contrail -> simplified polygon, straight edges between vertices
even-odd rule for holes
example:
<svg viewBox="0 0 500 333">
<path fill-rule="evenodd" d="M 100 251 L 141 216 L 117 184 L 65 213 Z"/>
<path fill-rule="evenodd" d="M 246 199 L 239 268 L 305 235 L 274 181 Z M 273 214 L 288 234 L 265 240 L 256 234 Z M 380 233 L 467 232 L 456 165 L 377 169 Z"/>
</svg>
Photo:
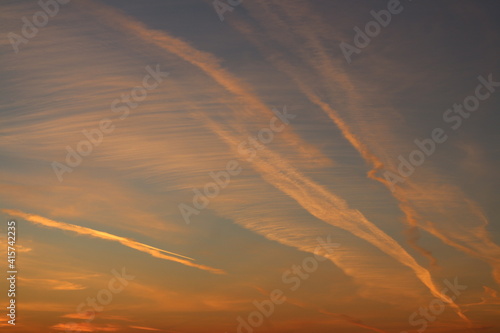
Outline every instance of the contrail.
<svg viewBox="0 0 500 333">
<path fill-rule="evenodd" d="M 210 77 L 227 91 L 236 96 L 238 100 L 248 107 L 240 109 L 239 112 L 243 113 L 250 117 L 255 117 L 255 112 L 268 116 L 274 116 L 270 108 L 261 101 L 258 96 L 254 94 L 248 86 L 221 66 L 218 58 L 212 54 L 207 52 L 198 50 L 183 40 L 175 37 L 163 31 L 150 29 L 144 24 L 109 6 L 91 1 L 86 1 L 81 8 L 89 11 L 107 24 L 114 28 L 118 27 L 133 35 L 137 36 L 146 42 L 154 45 L 159 48 L 175 55 L 187 62 L 198 68 Z M 302 140 L 299 135 L 291 131 L 287 131 L 282 134 L 305 158 L 313 159 L 317 164 L 325 166 L 332 165 L 332 161 L 325 156 L 318 148 Z"/>
<path fill-rule="evenodd" d="M 346 139 L 373 168 L 368 173 L 368 177 L 381 182 L 387 186 L 389 185 L 385 179 L 377 176 L 377 172 L 383 168 L 383 164 L 356 136 L 336 111 L 318 97 L 309 86 L 302 82 L 298 74 L 294 71 L 293 66 L 289 65 L 283 57 L 273 53 L 270 59 L 277 65 L 280 70 L 289 75 L 311 102 L 319 106 L 329 117 L 340 130 Z M 377 238 L 369 240 L 371 235 L 364 235 L 351 227 L 347 229 L 356 235 L 370 242 L 405 265 L 413 269 L 420 281 L 426 285 L 433 295 L 450 304 L 450 305 L 460 317 L 470 325 L 470 321 L 463 313 L 459 306 L 454 303 L 445 295 L 440 292 L 432 280 L 431 274 L 424 268 L 419 265 L 400 245 L 387 235 L 380 230 L 375 230 L 377 227 L 366 221 L 373 234 L 378 234 L 384 236 L 386 242 L 381 242 Z M 398 193 L 396 193 L 394 198 L 398 199 L 399 205 L 412 229 L 410 229 L 411 237 L 408 237 L 408 242 L 422 254 L 431 260 L 431 263 L 436 263 L 435 259 L 430 252 L 424 249 L 417 244 L 418 235 L 416 226 L 418 225 L 416 213 L 410 206 L 406 198 Z M 269 51 L 255 36 L 248 32 L 248 26 L 240 25 L 239 30 L 243 32 L 252 42 L 262 50 Z M 329 58 L 324 55 L 324 50 L 318 45 L 314 45 L 317 42 L 314 37 L 313 45 L 320 48 L 314 53 L 323 55 L 324 60 Z M 396 252 L 391 251 L 395 248 L 386 247 L 391 243 L 398 247 Z M 284 24 L 282 20 L 276 20 L 276 24 Z M 358 212 L 362 221 L 366 218 Z M 332 69 L 331 65 L 329 62 L 327 68 Z M 328 223 L 326 218 L 320 218 Z M 311 213 L 319 218 L 316 214 Z"/>
<path fill-rule="evenodd" d="M 321 19 L 309 10 L 305 2 L 296 3 L 289 2 L 284 6 L 277 5 L 283 9 L 287 16 L 284 20 L 276 14 L 267 2 L 258 0 L 244 5 L 251 8 L 255 3 L 259 3 L 262 7 L 255 11 L 250 10 L 252 16 L 256 17 L 266 24 L 274 27 L 280 26 L 286 33 L 274 38 L 277 42 L 297 51 L 301 57 L 319 73 L 327 85 L 332 80 L 339 82 L 346 91 L 351 100 L 354 93 L 354 87 L 350 79 L 340 67 L 333 64 L 331 54 L 327 53 L 321 39 L 317 37 L 324 31 L 329 30 L 321 24 Z M 418 243 L 420 228 L 439 238 L 445 243 L 483 260 L 491 264 L 493 268 L 493 275 L 496 281 L 500 283 L 500 261 L 494 257 L 499 253 L 499 247 L 493 243 L 484 227 L 472 233 L 478 238 L 472 239 L 458 235 L 454 236 L 462 241 L 466 241 L 471 248 L 461 245 L 450 237 L 446 235 L 431 222 L 421 223 L 422 219 L 407 192 L 397 186 L 392 192 L 393 197 L 398 201 L 398 206 L 405 216 L 409 228 L 406 233 L 407 242 L 424 256 L 430 260 L 431 265 L 435 265 L 437 261 L 431 252 L 421 247 Z M 268 55 L 268 59 L 293 80 L 310 101 L 320 107 L 323 111 L 341 131 L 344 137 L 360 154 L 372 169 L 368 173 L 368 177 L 381 183 L 391 190 L 393 186 L 384 178 L 378 176 L 379 171 L 384 170 L 384 164 L 354 133 L 337 111 L 319 97 L 309 85 L 304 82 L 296 68 L 286 61 L 286 57 L 267 46 L 257 38 L 259 34 L 247 24 L 240 22 L 232 24 L 260 49 L 262 53 Z M 302 36 L 301 45 L 305 45 L 310 49 L 306 50 L 295 46 L 288 36 Z M 301 28 L 292 30 L 294 34 L 290 34 L 291 26 L 286 23 L 291 19 Z M 311 24 L 303 25 L 303 17 L 307 17 Z M 322 28 L 317 31 L 311 27 L 316 23 Z M 465 319 L 461 311 L 455 308 L 460 317 Z M 479 241 L 485 244 L 483 248 L 478 248 Z M 483 213 L 475 215 L 482 219 Z M 260 16 L 265 16 L 262 20 Z"/>
<path fill-rule="evenodd" d="M 364 217 L 359 211 L 350 209 L 345 201 L 331 193 L 305 176 L 277 155 L 264 148 L 257 159 L 252 162 L 255 170 L 262 174 L 264 178 L 275 187 L 291 197 L 315 217 L 331 225 L 342 228 L 367 241 L 414 271 L 417 277 L 431 292 L 435 296 L 449 303 L 463 319 L 468 321 L 456 304 L 438 290 L 427 270 L 419 265 L 397 242 Z M 140 38 L 180 57 L 196 66 L 212 77 L 216 82 L 248 103 L 254 105 L 258 101 L 226 71 L 222 69 L 213 55 L 198 50 L 181 40 L 173 37 L 162 31 L 148 29 L 145 25 L 106 6 L 96 6 L 94 12 L 98 15 L 106 14 L 106 23 L 118 26 L 130 33 Z M 235 137 L 231 137 L 214 122 L 207 118 L 207 125 L 236 151 L 239 141 Z M 304 150 L 304 145 L 301 140 L 297 142 L 297 147 Z M 266 106 L 259 101 L 258 106 Z"/>
<path fill-rule="evenodd" d="M 429 290 L 434 296 L 449 304 L 461 318 L 470 323 L 469 319 L 465 316 L 459 307 L 447 296 L 440 291 L 433 281 L 430 272 L 418 264 L 414 258 L 397 242 L 365 217 L 362 213 L 357 210 L 349 208 L 347 202 L 305 176 L 275 153 L 264 147 L 255 159 L 251 162 L 255 170 L 260 173 L 266 181 L 292 198 L 312 215 L 329 224 L 346 230 L 358 237 L 367 241 L 402 264 L 412 269 L 416 276 Z M 237 150 L 238 140 L 222 129 L 219 124 L 206 117 L 205 118 L 208 126 L 235 150 Z"/>
<path fill-rule="evenodd" d="M 180 263 L 189 266 L 204 270 L 217 274 L 223 274 L 226 273 L 222 270 L 198 264 L 192 262 L 193 258 L 185 256 L 172 252 L 160 249 L 135 241 L 131 239 L 96 230 L 89 228 L 63 222 L 59 222 L 42 217 L 37 215 L 25 213 L 18 210 L 2 209 L 3 212 L 12 216 L 16 216 L 36 224 L 52 228 L 69 231 L 79 234 L 120 243 L 123 245 L 151 255 L 151 256 Z"/>
<path fill-rule="evenodd" d="M 390 186 L 385 179 L 377 176 L 377 173 L 384 168 L 384 164 L 354 135 L 350 128 L 340 116 L 337 111 L 330 107 L 328 103 L 323 102 L 319 96 L 305 83 L 296 72 L 294 67 L 287 62 L 285 57 L 280 53 L 272 50 L 257 38 L 259 34 L 257 31 L 241 21 L 237 22 L 232 21 L 232 25 L 249 39 L 263 54 L 267 54 L 269 59 L 279 70 L 288 75 L 299 88 L 308 98 L 311 102 L 319 107 L 341 131 L 344 137 L 360 154 L 363 158 L 373 169 L 368 172 L 368 177 L 382 183 L 390 189 Z M 325 53 L 318 40 L 310 33 L 305 32 L 308 28 L 301 29 L 298 33 L 308 39 L 308 45 L 316 50 L 312 53 L 321 58 L 321 68 L 313 61 L 309 57 L 309 53 L 303 55 L 304 60 L 312 66 L 324 77 L 325 71 L 335 76 L 335 80 L 345 86 L 349 95 L 354 88 L 347 75 L 339 69 L 333 67 L 329 61 L 329 55 Z M 412 209 L 403 195 L 396 191 L 393 195 L 398 200 L 398 204 L 405 217 L 410 228 L 407 232 L 407 240 L 410 245 L 430 261 L 431 265 L 436 265 L 437 261 L 430 251 L 426 250 L 418 244 L 419 235 L 418 230 L 419 225 L 417 213 Z M 281 20 L 278 16 L 268 9 L 265 11 L 269 16 L 270 14 L 274 24 L 286 27 L 286 23 Z M 262 3 L 266 8 L 266 3 Z M 259 13 L 264 12 L 259 9 Z"/>
</svg>

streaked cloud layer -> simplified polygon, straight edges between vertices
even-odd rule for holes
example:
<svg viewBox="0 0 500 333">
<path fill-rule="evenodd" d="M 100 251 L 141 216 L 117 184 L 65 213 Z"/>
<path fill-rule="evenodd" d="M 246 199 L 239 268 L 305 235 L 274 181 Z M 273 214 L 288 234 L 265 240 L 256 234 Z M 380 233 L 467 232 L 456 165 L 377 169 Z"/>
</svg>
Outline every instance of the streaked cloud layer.
<svg viewBox="0 0 500 333">
<path fill-rule="evenodd" d="M 356 26 L 363 29 L 375 12 L 387 8 L 388 1 L 244 1 L 225 13 L 222 23 L 211 1 L 180 0 L 143 2 L 106 0 L 82 1 L 59 5 L 59 12 L 15 53 L 7 37 L 1 40 L 0 113 L 0 194 L 2 219 L 18 221 L 19 303 L 19 332 L 66 331 L 72 321 L 81 332 L 234 332 L 262 304 L 274 304 L 272 315 L 264 316 L 255 332 L 411 332 L 420 328 L 431 333 L 498 331 L 500 268 L 498 221 L 498 113 L 500 91 L 488 90 L 490 96 L 454 130 L 442 114 L 474 93 L 480 75 L 498 81 L 499 7 L 495 2 L 400 2 L 404 9 L 347 63 L 338 44 L 353 41 Z M 418 148 L 414 141 L 428 139 L 435 128 L 442 128 L 448 137 L 401 183 L 387 179 L 387 171 L 397 175 L 401 160 Z M 123 267 L 136 278 L 92 316 L 77 309 L 89 297 L 103 297 L 114 270 Z M 0 17 L 7 32 L 22 33 L 23 16 L 30 19 L 41 7 L 29 0 L 1 3 Z M 433 305 L 443 305 L 433 321 L 418 312 Z M 55 161 L 70 167 L 60 182 L 52 167 Z M 277 288 L 287 299 L 281 303 L 266 303 Z M 181 203 L 194 209 L 188 225 L 179 209 Z M 326 239 L 341 245 L 333 250 L 319 246 Z M 102 131 L 102 120 L 112 123 L 113 130 Z M 70 165 L 78 152 L 81 162 Z M 229 174 L 230 164 L 239 172 Z"/>
</svg>

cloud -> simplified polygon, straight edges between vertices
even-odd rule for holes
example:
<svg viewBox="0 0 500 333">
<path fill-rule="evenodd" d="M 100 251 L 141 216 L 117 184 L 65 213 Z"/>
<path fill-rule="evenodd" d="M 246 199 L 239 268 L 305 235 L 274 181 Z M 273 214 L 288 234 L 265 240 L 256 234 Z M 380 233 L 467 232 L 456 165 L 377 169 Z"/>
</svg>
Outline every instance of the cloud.
<svg viewBox="0 0 500 333">
<path fill-rule="evenodd" d="M 287 303 L 300 307 L 304 309 L 312 309 L 318 312 L 340 320 L 359 327 L 379 333 L 387 333 L 389 332 L 365 324 L 362 320 L 356 319 L 351 316 L 345 314 L 339 313 L 335 313 L 327 310 L 318 305 L 305 302 L 293 297 L 287 295 L 286 300 Z M 265 296 L 271 295 L 270 292 L 259 287 L 255 287 L 259 292 Z"/>
<path fill-rule="evenodd" d="M 388 187 L 390 187 L 386 180 L 377 176 L 377 172 L 384 168 L 382 161 L 374 154 L 370 150 L 352 130 L 337 110 L 332 107 L 319 96 L 314 90 L 319 90 L 317 84 L 304 76 L 304 72 L 292 64 L 285 55 L 274 48 L 275 43 L 285 44 L 291 52 L 297 52 L 304 62 L 313 68 L 319 76 L 323 78 L 323 85 L 329 89 L 328 96 L 342 90 L 347 97 L 346 106 L 350 108 L 355 107 L 355 101 L 360 98 L 354 87 L 353 83 L 338 61 L 335 61 L 325 48 L 321 41 L 321 31 L 327 30 L 326 26 L 316 27 L 322 23 L 322 18 L 310 10 L 306 3 L 300 2 L 289 3 L 285 6 L 278 6 L 284 13 L 294 20 L 294 25 L 287 24 L 284 19 L 274 12 L 265 1 L 258 1 L 253 4 L 249 5 L 252 15 L 260 19 L 269 31 L 259 33 L 259 31 L 243 21 L 233 21 L 233 25 L 248 39 L 258 47 L 278 69 L 287 74 L 312 103 L 316 105 L 328 116 L 341 132 L 344 137 L 360 154 L 373 169 L 368 172 L 368 177 L 381 182 Z M 399 193 L 395 193 L 396 198 L 400 201 L 400 208 L 406 216 L 406 220 L 412 228 L 408 232 L 408 242 L 417 250 L 434 264 L 437 262 L 430 252 L 418 245 L 417 217 L 415 211 L 410 208 L 406 201 Z M 289 29 L 294 31 L 294 36 L 301 36 L 302 42 L 295 41 L 288 33 Z M 303 15 L 315 18 L 307 24 L 301 24 Z M 274 41 L 266 44 L 266 38 L 269 34 Z M 338 83 L 336 87 L 331 87 L 332 82 Z M 254 8 L 257 3 L 263 8 Z M 279 27 L 286 32 L 281 32 L 275 27 Z"/>
<path fill-rule="evenodd" d="M 153 328 L 140 326 L 130 326 L 128 327 L 138 329 L 142 330 L 155 331 L 160 331 L 160 329 Z"/>
<path fill-rule="evenodd" d="M 66 331 L 77 332 L 115 332 L 120 330 L 120 327 L 113 325 L 100 325 L 89 323 L 60 323 L 50 327 L 53 329 L 59 331 L 63 331 L 68 332 Z"/>
<path fill-rule="evenodd" d="M 142 252 L 147 253 L 154 257 L 166 260 L 177 262 L 187 266 L 193 267 L 211 272 L 217 274 L 224 274 L 222 270 L 198 264 L 192 262 L 194 259 L 178 254 L 140 243 L 130 239 L 110 234 L 109 233 L 96 230 L 67 223 L 54 221 L 37 215 L 29 214 L 20 211 L 7 209 L 3 209 L 2 211 L 12 216 L 20 217 L 33 223 L 56 229 L 71 231 L 81 235 L 85 235 L 106 240 L 118 242 L 125 246 L 135 249 Z"/>
<path fill-rule="evenodd" d="M 414 258 L 393 239 L 364 217 L 359 211 L 349 208 L 345 201 L 306 177 L 282 159 L 279 155 L 265 148 L 260 151 L 258 158 L 252 164 L 255 170 L 262 175 L 264 179 L 281 191 L 291 197 L 301 206 L 314 216 L 327 223 L 346 230 L 367 241 L 415 272 L 416 276 L 430 291 L 433 295 L 449 302 L 449 298 L 440 292 L 434 283 L 428 270 L 419 265 Z M 97 6 L 89 5 L 95 14 L 105 16 L 107 25 L 113 23 L 128 32 L 167 51 L 175 54 L 196 66 L 210 75 L 221 85 L 234 94 L 238 95 L 249 103 L 255 101 L 245 94 L 247 90 L 242 88 L 220 68 L 216 60 L 210 55 L 193 48 L 188 44 L 163 32 L 148 29 L 145 25 L 135 20 L 105 6 Z M 205 121 L 207 126 L 222 139 L 236 152 L 240 141 L 202 113 L 197 116 Z M 367 157 L 369 153 L 347 128 L 338 118 L 338 124 L 348 140 L 356 145 Z M 468 320 L 452 301 L 450 304 L 463 319 Z M 299 149 L 308 150 L 308 146 L 300 142 L 296 142 Z M 331 111 L 330 115 L 334 114 L 333 110 L 327 109 Z"/>
<path fill-rule="evenodd" d="M 392 184 L 381 175 L 381 171 L 390 170 L 397 173 L 395 164 L 388 156 L 387 151 L 395 151 L 399 148 L 410 152 L 415 148 L 410 145 L 401 145 L 404 141 L 394 135 L 401 126 L 400 117 L 394 108 L 386 105 L 391 87 L 384 88 L 378 76 L 374 85 L 366 74 L 359 81 L 355 75 L 350 75 L 343 69 L 346 64 L 333 57 L 325 43 L 323 32 L 333 30 L 303 1 L 291 1 L 285 5 L 277 4 L 271 7 L 266 1 L 257 1 L 247 5 L 252 15 L 269 29 L 256 38 L 255 29 L 243 22 L 234 23 L 235 27 L 259 47 L 280 70 L 290 76 L 310 101 L 321 108 L 341 131 L 344 137 L 359 153 L 372 169 L 368 173 L 369 177 L 392 189 Z M 392 193 L 405 217 L 405 223 L 410 227 L 406 233 L 408 243 L 435 264 L 437 261 L 431 252 L 418 245 L 419 234 L 417 230 L 422 229 L 440 239 L 444 243 L 489 263 L 493 268 L 493 276 L 500 284 L 500 265 L 496 259 L 500 254 L 500 247 L 492 241 L 486 227 L 488 222 L 478 205 L 474 203 L 456 186 L 446 183 L 443 176 L 424 165 L 420 169 L 421 175 L 425 171 L 425 177 L 411 176 L 402 187 L 397 185 Z M 313 89 L 317 87 L 273 47 L 276 42 L 287 47 L 288 51 L 301 57 L 323 80 L 323 87 L 327 87 L 328 95 L 343 91 L 347 97 L 347 101 L 342 105 L 342 112 L 333 108 L 330 103 L 322 99 Z M 393 67 L 398 64 L 385 63 L 386 59 L 381 57 L 372 59 L 367 69 Z M 328 42 L 336 44 L 343 37 L 334 33 Z M 266 35 L 273 39 L 274 43 L 265 43 Z M 372 117 L 367 118 L 367 111 L 372 108 Z M 335 88 L 325 82 L 336 82 Z M 397 76 L 398 71 L 391 71 L 392 76 Z M 400 77 L 401 82 L 407 78 Z M 408 142 L 413 143 L 410 137 Z"/>
<path fill-rule="evenodd" d="M 164 31 L 150 29 L 144 24 L 111 7 L 105 5 L 87 1 L 82 7 L 101 19 L 104 23 L 110 25 L 114 28 L 119 28 L 131 34 L 139 37 L 144 41 L 152 44 L 167 52 L 174 54 L 189 63 L 198 68 L 210 77 L 222 87 L 235 96 L 244 107 L 238 109 L 238 112 L 250 119 L 260 115 L 270 118 L 274 116 L 270 108 L 266 105 L 253 93 L 251 88 L 229 72 L 220 65 L 220 60 L 208 52 L 200 51 L 181 39 L 173 36 Z M 327 166 L 333 163 L 327 158 L 314 146 L 307 143 L 292 131 L 287 131 L 282 134 L 289 142 L 294 147 L 299 150 L 302 157 L 313 160 L 319 165 Z"/>
<path fill-rule="evenodd" d="M 262 119 L 272 116 L 270 109 L 248 84 L 249 80 L 240 80 L 228 70 L 223 61 L 167 33 L 150 29 L 113 10 L 100 12 L 101 6 L 88 5 L 114 32 L 96 28 L 90 35 L 99 35 L 102 45 L 94 49 L 80 30 L 89 29 L 83 24 L 73 24 L 64 40 L 59 38 L 65 33 L 50 30 L 53 47 L 42 47 L 43 35 L 30 42 L 30 46 L 40 42 L 39 51 L 20 55 L 16 75 L 25 85 L 17 85 L 6 79 L 7 96 L 16 87 L 20 96 L 10 105 L 2 131 L 5 139 L 2 149 L 30 161 L 23 166 L 45 165 L 35 173 L 42 173 L 53 156 L 64 158 L 64 143 L 76 144 L 81 138 L 80 130 L 91 127 L 110 111 L 108 103 L 135 84 L 133 68 L 143 69 L 142 61 L 129 62 L 130 49 L 140 50 L 136 60 L 157 61 L 158 53 L 144 51 L 144 42 L 160 49 L 178 75 L 178 80 L 167 84 L 156 94 L 152 93 L 133 121 L 119 124 L 122 131 L 109 137 L 62 186 L 53 186 L 49 177 L 26 173 L 21 169 L 0 174 L 9 206 L 68 222 L 77 216 L 87 221 L 134 226 L 161 240 L 170 237 L 188 242 L 205 231 L 205 226 L 195 227 L 181 237 L 170 230 L 178 223 L 175 212 L 168 216 L 147 204 L 153 196 L 144 195 L 146 189 L 155 194 L 154 202 L 169 204 L 177 200 L 177 196 L 206 183 L 208 174 L 236 156 L 235 145 L 244 136 L 255 134 L 250 128 Z M 232 182 L 204 213 L 211 227 L 226 218 L 246 228 L 237 236 L 250 234 L 249 230 L 280 244 L 310 253 L 314 251 L 316 237 L 332 233 L 343 243 L 343 248 L 332 254 L 323 253 L 351 279 L 339 274 L 323 281 L 330 287 L 328 295 L 340 293 L 333 284 L 340 279 L 347 279 L 353 298 L 359 296 L 395 304 L 392 315 L 406 305 L 429 296 L 427 290 L 433 284 L 430 275 L 394 238 L 400 227 L 389 226 L 399 217 L 391 213 L 386 220 L 375 218 L 342 195 L 341 187 L 353 186 L 350 178 L 323 184 L 336 170 L 320 168 L 329 165 L 328 159 L 299 136 L 293 133 L 285 135 L 287 148 L 300 158 L 291 158 L 277 141 L 248 168 L 244 161 L 244 174 Z M 371 170 L 369 176 L 378 181 L 376 172 L 391 164 L 389 157 L 404 138 L 390 137 L 396 126 L 386 119 L 396 115 L 389 107 L 379 113 L 361 112 L 361 108 L 376 103 L 374 89 L 365 94 L 366 86 L 344 72 L 338 62 L 331 61 L 329 52 L 335 45 L 338 30 L 322 26 L 305 2 L 288 1 L 283 4 L 254 1 L 242 4 L 252 9 L 249 14 L 261 13 L 260 23 L 274 28 L 258 32 L 249 25 L 239 30 L 248 38 L 254 38 L 268 60 L 289 77 L 285 91 L 301 100 L 304 96 L 330 119 L 328 130 L 337 127 L 347 143 L 357 151 Z M 406 218 L 410 244 L 433 262 L 435 256 L 418 245 L 418 229 L 424 229 L 445 243 L 472 255 L 478 255 L 493 262 L 496 254 L 494 245 L 482 242 L 486 235 L 472 224 L 460 230 L 447 230 L 469 218 L 477 222 L 481 210 L 469 205 L 457 210 L 464 201 L 456 187 L 438 188 L 435 176 L 426 181 L 417 180 L 393 194 Z M 232 299 L 221 292 L 204 302 L 201 298 L 183 301 L 181 293 L 175 294 L 177 302 L 166 304 L 162 286 L 146 290 L 158 303 L 168 309 L 225 311 L 231 309 Z M 96 231 L 88 236 L 114 241 L 154 256 L 161 255 L 189 262 L 193 261 L 141 243 L 129 244 L 131 240 Z M 120 177 L 138 177 L 141 189 L 123 192 L 125 187 L 110 188 L 111 180 L 96 177 L 101 170 Z M 81 46 L 82 56 L 76 57 L 64 45 Z M 154 222 L 155 227 L 143 228 L 135 223 L 141 220 Z M 117 38 L 116 29 L 140 38 Z M 272 243 L 279 254 L 285 251 L 298 252 Z M 391 90 L 385 87 L 377 92 L 384 99 Z M 125 39 L 142 47 L 120 46 Z M 330 311 L 320 310 L 336 319 L 339 311 Z M 220 255 L 237 257 L 234 252 L 220 251 Z M 314 107 L 307 111 L 313 117 L 319 116 Z M 184 62 L 193 68 L 187 71 L 179 65 Z M 306 125 L 316 130 L 321 126 L 311 122 Z M 246 304 L 240 299 L 235 302 L 239 309 Z M 30 81 L 32 77 L 44 77 L 43 81 Z M 55 57 L 56 53 L 65 54 L 65 60 Z M 308 67 L 295 66 L 301 59 Z M 36 177 L 50 180 L 46 182 L 33 181 Z M 446 201 L 443 211 L 439 206 L 439 201 Z M 265 78 L 281 75 L 273 71 Z M 33 105 L 38 105 L 37 113 L 30 111 Z M 173 54 L 181 59 L 170 63 Z M 24 76 L 17 75 L 20 67 L 24 69 Z M 11 176 L 18 172 L 15 185 Z M 223 141 L 233 148 L 229 153 Z M 85 3 L 74 6 L 86 7 Z"/>
<path fill-rule="evenodd" d="M 40 288 L 44 289 L 61 290 L 82 290 L 88 288 L 80 284 L 70 282 L 61 280 L 47 279 L 36 279 L 30 278 L 18 277 L 18 279 L 23 285 L 27 286 Z"/>
</svg>

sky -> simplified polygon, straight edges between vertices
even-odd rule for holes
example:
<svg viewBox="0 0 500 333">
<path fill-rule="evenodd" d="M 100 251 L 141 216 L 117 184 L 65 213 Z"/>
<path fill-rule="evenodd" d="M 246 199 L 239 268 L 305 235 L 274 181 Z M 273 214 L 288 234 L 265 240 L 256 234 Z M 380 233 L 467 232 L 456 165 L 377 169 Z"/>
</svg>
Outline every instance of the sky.
<svg viewBox="0 0 500 333">
<path fill-rule="evenodd" d="M 1 0 L 0 5 L 0 235 L 3 278 L 0 283 L 1 331 L 30 332 L 309 333 L 343 332 L 416 333 L 500 332 L 500 233 L 499 176 L 500 40 L 500 5 L 495 0 L 399 0 L 242 0 Z M 16 273 L 8 273 L 13 251 Z M 9 243 L 8 232 L 15 230 L 15 243 Z M 14 312 L 7 308 L 14 301 Z"/>
</svg>

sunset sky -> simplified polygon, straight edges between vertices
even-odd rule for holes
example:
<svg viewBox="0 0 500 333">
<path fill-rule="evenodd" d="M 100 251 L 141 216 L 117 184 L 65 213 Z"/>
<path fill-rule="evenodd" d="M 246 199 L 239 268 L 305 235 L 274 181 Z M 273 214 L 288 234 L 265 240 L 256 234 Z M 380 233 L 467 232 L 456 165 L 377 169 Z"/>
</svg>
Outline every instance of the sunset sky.
<svg viewBox="0 0 500 333">
<path fill-rule="evenodd" d="M 495 0 L 371 0 L 40 0 L 1 0 L 0 5 L 0 227 L 2 272 L 7 277 L 7 221 L 16 220 L 16 325 L 8 324 L 9 282 L 3 277 L 0 283 L 1 331 L 18 333 L 59 332 L 278 333 L 415 333 L 500 332 L 500 245 L 500 149 L 500 3 Z"/>
</svg>

